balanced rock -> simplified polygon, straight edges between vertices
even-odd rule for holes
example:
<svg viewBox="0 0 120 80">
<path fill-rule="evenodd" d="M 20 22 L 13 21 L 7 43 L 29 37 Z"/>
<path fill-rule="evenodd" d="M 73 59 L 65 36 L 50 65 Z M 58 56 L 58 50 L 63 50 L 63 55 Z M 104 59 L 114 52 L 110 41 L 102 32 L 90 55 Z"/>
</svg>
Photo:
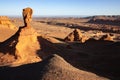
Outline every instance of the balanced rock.
<svg viewBox="0 0 120 80">
<path fill-rule="evenodd" d="M 12 63 L 13 67 L 15 64 L 15 67 L 17 63 L 18 64 L 25 62 L 27 63 L 31 62 L 29 63 L 33 62 L 37 62 L 41 60 L 37 54 L 37 51 L 40 50 L 40 47 L 38 39 L 38 34 L 36 30 L 34 29 L 29 25 L 32 17 L 31 12 L 32 9 L 29 8 L 25 8 L 25 10 L 23 10 L 23 13 L 25 13 L 23 17 L 24 17 L 24 25 L 23 27 L 19 27 L 18 31 L 12 36 L 11 37 L 0 44 L 0 53 L 9 54 L 15 56 L 16 60 L 16 61 Z M 30 11 L 28 10 L 30 9 Z"/>
<path fill-rule="evenodd" d="M 31 8 L 26 8 L 24 9 L 23 10 L 23 15 L 24 23 L 24 27 L 21 27 L 19 34 L 18 41 L 16 45 L 16 49 L 15 56 L 16 56 L 19 61 L 20 59 L 20 63 L 22 61 L 28 60 L 27 59 L 31 60 L 31 62 L 35 62 L 40 60 L 40 59 L 36 53 L 37 53 L 37 52 L 40 48 L 40 46 L 37 38 L 38 36 L 37 31 L 30 26 L 30 23 L 32 19 L 32 14 L 33 12 Z"/>
</svg>

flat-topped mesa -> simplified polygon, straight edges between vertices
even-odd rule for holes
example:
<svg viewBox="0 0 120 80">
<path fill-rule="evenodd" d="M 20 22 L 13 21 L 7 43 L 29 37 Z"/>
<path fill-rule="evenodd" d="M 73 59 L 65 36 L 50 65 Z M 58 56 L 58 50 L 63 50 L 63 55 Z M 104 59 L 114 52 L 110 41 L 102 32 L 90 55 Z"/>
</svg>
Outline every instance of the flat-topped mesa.
<svg viewBox="0 0 120 80">
<path fill-rule="evenodd" d="M 30 26 L 31 28 L 30 23 L 32 21 L 32 17 L 33 11 L 31 8 L 27 7 L 28 8 L 23 9 L 23 13 L 21 14 L 23 14 L 23 18 L 25 27 L 29 28 Z"/>
</svg>

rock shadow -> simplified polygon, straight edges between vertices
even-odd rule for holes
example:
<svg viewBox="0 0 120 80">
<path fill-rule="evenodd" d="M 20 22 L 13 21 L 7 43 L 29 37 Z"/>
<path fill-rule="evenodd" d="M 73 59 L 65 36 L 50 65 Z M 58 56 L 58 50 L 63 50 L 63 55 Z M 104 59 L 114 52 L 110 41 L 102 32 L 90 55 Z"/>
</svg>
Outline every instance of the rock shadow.
<svg viewBox="0 0 120 80">
<path fill-rule="evenodd" d="M 15 55 L 15 47 L 18 42 L 18 38 L 20 34 L 21 31 L 25 26 L 21 27 L 19 27 L 18 31 L 12 36 L 3 42 L 0 43 L 0 53 L 8 54 L 6 53 L 8 53 L 12 55 Z"/>
</svg>

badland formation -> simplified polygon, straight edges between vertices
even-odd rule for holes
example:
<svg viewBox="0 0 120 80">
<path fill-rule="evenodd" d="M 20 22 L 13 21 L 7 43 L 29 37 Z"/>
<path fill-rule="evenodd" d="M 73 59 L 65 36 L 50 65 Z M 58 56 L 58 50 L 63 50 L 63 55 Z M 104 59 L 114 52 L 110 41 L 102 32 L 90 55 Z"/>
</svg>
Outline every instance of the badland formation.
<svg viewBox="0 0 120 80">
<path fill-rule="evenodd" d="M 118 16 L 97 16 L 82 18 L 33 18 L 33 20 L 32 21 L 33 10 L 29 7 L 24 9 L 23 10 L 23 20 L 22 20 L 18 18 L 10 18 L 10 19 L 6 16 L 0 16 L 0 79 L 3 80 L 119 80 L 120 78 L 120 62 L 119 64 L 120 56 L 120 23 L 119 25 L 120 17 Z M 22 27 L 21 25 L 24 21 L 24 25 Z"/>
</svg>

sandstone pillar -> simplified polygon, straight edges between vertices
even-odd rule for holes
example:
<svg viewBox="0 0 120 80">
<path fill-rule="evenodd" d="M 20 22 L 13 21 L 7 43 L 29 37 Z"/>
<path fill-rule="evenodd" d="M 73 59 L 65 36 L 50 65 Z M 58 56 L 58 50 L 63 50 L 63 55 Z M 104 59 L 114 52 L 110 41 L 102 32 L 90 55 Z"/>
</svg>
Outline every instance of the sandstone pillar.
<svg viewBox="0 0 120 80">
<path fill-rule="evenodd" d="M 28 8 L 23 9 L 23 18 L 25 27 L 29 28 L 30 26 L 31 28 L 30 23 L 32 21 L 32 17 L 33 11 L 32 9 L 28 7 Z"/>
</svg>

